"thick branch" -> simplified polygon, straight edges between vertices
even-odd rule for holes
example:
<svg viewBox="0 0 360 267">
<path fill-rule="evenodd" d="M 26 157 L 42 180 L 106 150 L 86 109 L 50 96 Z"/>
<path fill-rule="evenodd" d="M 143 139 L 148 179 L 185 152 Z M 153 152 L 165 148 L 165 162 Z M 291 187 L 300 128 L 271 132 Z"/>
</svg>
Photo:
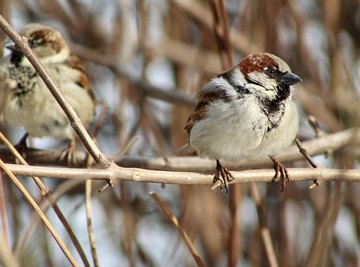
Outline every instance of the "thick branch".
<svg viewBox="0 0 360 267">
<path fill-rule="evenodd" d="M 215 163 L 213 160 L 207 160 L 196 157 L 170 157 L 166 159 L 162 157 L 123 156 L 119 159 L 113 159 L 119 166 L 126 167 L 133 167 L 156 170 L 204 172 L 209 173 L 214 171 Z M 352 128 L 337 133 L 326 135 L 320 138 L 313 139 L 308 141 L 302 142 L 303 147 L 307 150 L 308 154 L 312 156 L 335 151 L 350 144 L 354 145 L 360 143 L 360 128 Z M 67 162 L 59 162 L 59 156 L 62 151 L 49 151 L 27 150 L 27 159 L 30 163 L 56 165 L 62 164 L 66 166 Z M 266 157 L 250 161 L 241 161 L 238 163 L 224 163 L 230 170 L 239 170 L 257 167 L 272 166 L 272 162 Z M 293 145 L 278 155 L 277 158 L 283 163 L 290 162 L 296 160 L 302 160 L 303 156 L 299 152 L 297 146 Z M 74 162 L 79 164 L 85 161 L 86 157 L 86 153 L 77 151 L 74 155 Z M 9 161 L 13 160 L 11 155 L 4 149 L 0 149 L 0 157 Z"/>
<path fill-rule="evenodd" d="M 183 172 L 161 171 L 149 170 L 134 168 L 129 168 L 123 169 L 119 168 L 97 169 L 58 168 L 50 167 L 28 166 L 24 166 L 13 164 L 7 164 L 7 167 L 16 175 L 45 177 L 57 179 L 79 179 L 83 180 L 87 179 L 100 180 L 122 180 L 138 182 L 146 182 L 172 184 L 195 185 L 205 184 L 209 185 L 213 183 L 213 175 L 191 172 Z M 299 168 L 288 168 L 290 181 L 302 181 L 318 179 L 320 181 L 337 181 L 360 182 L 360 170 L 329 169 L 315 168 L 317 169 Z M 235 179 L 232 183 L 265 182 L 271 182 L 274 174 L 274 169 L 263 169 L 259 170 L 233 171 L 232 173 Z"/>
</svg>

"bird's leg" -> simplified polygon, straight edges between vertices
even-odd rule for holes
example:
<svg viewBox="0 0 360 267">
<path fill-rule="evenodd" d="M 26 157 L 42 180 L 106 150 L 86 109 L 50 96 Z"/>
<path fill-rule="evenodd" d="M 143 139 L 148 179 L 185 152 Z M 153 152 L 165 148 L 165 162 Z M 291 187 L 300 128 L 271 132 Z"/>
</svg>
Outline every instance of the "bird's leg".
<svg viewBox="0 0 360 267">
<path fill-rule="evenodd" d="M 18 143 L 14 146 L 15 148 L 19 153 L 19 154 L 24 155 L 22 154 L 26 153 L 26 151 L 28 147 L 27 148 L 26 140 L 29 135 L 28 133 L 25 133 L 21 138 Z"/>
<path fill-rule="evenodd" d="M 289 177 L 287 169 L 274 157 L 273 156 L 269 156 L 272 161 L 273 161 L 274 165 L 275 174 L 272 180 L 272 182 L 274 182 L 279 179 L 280 179 L 281 185 L 281 193 L 284 189 L 287 181 L 289 181 Z"/>
<path fill-rule="evenodd" d="M 234 178 L 231 173 L 227 169 L 222 166 L 219 160 L 216 160 L 216 172 L 213 181 L 213 186 L 219 179 L 221 182 L 220 189 L 222 190 L 223 185 L 227 194 L 228 192 L 228 182 L 230 182 L 235 179 Z"/>
<path fill-rule="evenodd" d="M 75 139 L 72 139 L 68 144 L 67 148 L 64 149 L 61 153 L 59 159 L 60 157 L 60 161 L 62 161 L 66 160 L 68 166 L 73 166 L 74 164 L 74 154 L 76 146 L 76 142 Z"/>
</svg>

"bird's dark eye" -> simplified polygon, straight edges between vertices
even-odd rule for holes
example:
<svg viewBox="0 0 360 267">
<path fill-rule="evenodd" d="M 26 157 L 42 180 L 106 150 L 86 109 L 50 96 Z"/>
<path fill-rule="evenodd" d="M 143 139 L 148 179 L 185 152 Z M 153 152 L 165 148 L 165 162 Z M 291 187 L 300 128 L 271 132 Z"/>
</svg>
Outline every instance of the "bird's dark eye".
<svg viewBox="0 0 360 267">
<path fill-rule="evenodd" d="M 279 74 L 279 71 L 276 69 L 272 67 L 269 67 L 264 70 L 264 71 L 266 75 L 272 78 L 276 78 Z"/>
<path fill-rule="evenodd" d="M 29 39 L 29 44 L 31 48 L 33 48 L 38 47 L 41 43 L 41 39 Z"/>
</svg>

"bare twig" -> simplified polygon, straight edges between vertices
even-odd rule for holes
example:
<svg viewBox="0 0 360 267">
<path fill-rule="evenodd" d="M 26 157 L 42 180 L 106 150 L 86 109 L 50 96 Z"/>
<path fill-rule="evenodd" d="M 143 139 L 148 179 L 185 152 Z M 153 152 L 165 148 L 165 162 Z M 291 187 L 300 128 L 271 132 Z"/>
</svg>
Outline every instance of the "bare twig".
<svg viewBox="0 0 360 267">
<path fill-rule="evenodd" d="M 322 167 L 315 162 L 301 143 L 297 137 L 295 140 L 297 147 L 298 145 L 299 151 L 305 158 L 310 164 L 313 168 L 318 168 Z M 313 187 L 318 186 L 321 184 L 315 179 L 314 178 L 313 183 L 310 187 L 310 189 L 315 188 Z"/>
<path fill-rule="evenodd" d="M 308 121 L 311 126 L 314 130 L 317 138 L 320 137 L 321 137 L 325 134 L 324 131 L 322 131 L 319 123 L 315 116 L 311 115 L 309 116 L 308 117 Z"/>
<path fill-rule="evenodd" d="M 38 187 L 40 191 L 41 196 L 48 201 L 69 235 L 69 236 L 81 258 L 83 262 L 84 266 L 90 266 L 82 247 L 66 218 L 57 204 L 51 193 L 49 188 L 43 183 L 39 177 L 33 176 L 33 180 Z M 25 160 L 6 137 L 0 132 L 0 138 L 1 142 L 7 146 L 10 151 L 20 163 L 27 166 L 29 165 Z"/>
<path fill-rule="evenodd" d="M 6 208 L 5 197 L 4 185 L 3 180 L 4 178 L 1 172 L 0 174 L 0 216 L 1 224 L 0 241 L 5 248 L 3 249 L 9 249 L 11 248 L 10 244 L 9 233 L 7 210 Z"/>
<path fill-rule="evenodd" d="M 96 251 L 96 246 L 92 221 L 91 202 L 91 198 L 92 180 L 90 179 L 88 180 L 87 180 L 85 185 L 86 191 L 86 195 L 85 193 L 86 199 L 86 203 L 85 201 L 86 207 L 86 214 L 88 231 L 88 235 L 90 243 L 91 248 L 91 252 L 93 260 L 94 267 L 98 267 L 99 265 L 98 259 Z"/>
<path fill-rule="evenodd" d="M 320 167 L 311 157 L 310 155 L 301 143 L 297 137 L 295 140 L 296 144 L 299 149 L 299 151 L 305 158 L 313 168 L 317 168 Z"/>
<path fill-rule="evenodd" d="M 0 3 L 0 14 L 2 14 L 7 20 L 9 16 L 10 5 L 10 1 L 8 0 L 2 0 Z M 4 45 L 3 46 L 6 36 L 5 34 L 0 32 L 0 59 L 3 55 L 3 51 Z"/>
<path fill-rule="evenodd" d="M 41 209 L 26 189 L 20 182 L 17 178 L 3 161 L 0 158 L 0 166 L 3 171 L 8 175 L 24 196 L 26 199 L 36 211 L 55 240 L 73 267 L 74 266 L 78 266 L 77 262 L 76 261 L 67 247 L 49 221 Z"/>
<path fill-rule="evenodd" d="M 316 229 L 306 263 L 302 266 L 311 267 L 315 267 L 321 265 L 327 257 L 327 253 L 329 246 L 334 234 L 334 229 L 336 220 L 340 211 L 343 202 L 344 196 L 341 184 L 335 183 L 333 185 L 325 206 L 323 210 Z"/>
<path fill-rule="evenodd" d="M 213 181 L 213 175 L 204 174 L 192 172 L 182 172 L 160 171 L 140 169 L 136 168 L 116 169 L 89 169 L 67 168 L 42 167 L 36 166 L 21 166 L 14 164 L 5 164 L 15 175 L 30 176 L 36 176 L 57 179 L 71 179 L 85 181 L 86 179 L 99 180 L 123 180 L 137 182 L 145 182 L 171 184 L 196 185 L 210 185 Z M 345 170 L 343 169 L 330 169 L 318 168 L 314 169 L 304 168 L 288 168 L 288 172 L 290 177 L 290 181 L 307 181 L 317 179 L 320 181 L 337 181 L 360 182 L 360 170 L 354 169 Z M 238 183 L 261 182 L 271 182 L 274 174 L 274 169 L 263 169 L 259 170 L 231 171 L 235 179 L 228 184 Z"/>
<path fill-rule="evenodd" d="M 90 244 L 92 258 L 93 260 L 93 265 L 96 267 L 100 266 L 99 265 L 96 246 L 92 218 L 91 200 L 92 184 L 92 180 L 90 179 L 86 181 L 85 186 L 85 198 L 86 216 L 87 220 L 88 236 Z M 96 143 L 96 137 L 100 129 L 100 128 L 103 124 L 105 116 L 105 110 L 103 105 L 103 110 L 100 117 L 99 118 L 96 127 L 94 131 L 93 138 L 94 143 Z M 94 162 L 93 158 L 88 157 L 87 162 L 87 167 L 88 167 L 92 166 Z"/>
<path fill-rule="evenodd" d="M 171 1 L 181 8 L 187 13 L 207 28 L 212 29 L 214 24 L 214 18 L 212 15 L 210 10 L 200 1 L 186 0 L 187 1 L 181 0 L 173 0 Z M 246 35 L 241 33 L 234 28 L 230 27 L 230 38 L 232 46 L 245 55 L 253 52 L 259 52 L 260 48 L 249 39 Z"/>
<path fill-rule="evenodd" d="M 278 262 L 276 258 L 275 252 L 269 230 L 266 223 L 265 216 L 258 188 L 256 187 L 254 183 L 251 183 L 251 194 L 254 202 L 256 206 L 258 217 L 261 236 L 262 241 L 268 258 L 269 264 L 269 266 L 273 267 L 277 267 L 279 266 Z"/>
<path fill-rule="evenodd" d="M 176 217 L 169 208 L 166 204 L 166 203 L 162 201 L 158 195 L 154 192 L 150 192 L 150 194 L 163 211 L 171 222 L 172 222 L 177 229 L 183 239 L 184 239 L 185 243 L 194 259 L 198 267 L 205 267 L 205 265 L 202 261 L 195 247 L 189 237 L 185 231 L 180 225 Z"/>
<path fill-rule="evenodd" d="M 20 255 L 20 251 L 24 251 L 26 244 L 28 244 L 28 241 L 30 237 L 37 225 L 37 223 L 40 219 L 38 215 L 34 212 L 30 219 L 27 221 L 29 222 L 24 230 L 24 233 L 19 239 L 14 250 L 16 255 Z M 73 189 L 83 183 L 84 183 L 84 181 L 78 180 L 69 180 L 64 182 L 59 186 L 57 188 L 52 194 L 54 201 L 56 201 L 67 192 Z M 46 212 L 51 206 L 48 200 L 43 199 L 39 205 L 42 211 Z"/>
<path fill-rule="evenodd" d="M 20 266 L 18 260 L 15 256 L 15 255 L 4 239 L 4 235 L 0 235 L 0 255 L 2 266 L 7 267 L 18 267 Z"/>
</svg>

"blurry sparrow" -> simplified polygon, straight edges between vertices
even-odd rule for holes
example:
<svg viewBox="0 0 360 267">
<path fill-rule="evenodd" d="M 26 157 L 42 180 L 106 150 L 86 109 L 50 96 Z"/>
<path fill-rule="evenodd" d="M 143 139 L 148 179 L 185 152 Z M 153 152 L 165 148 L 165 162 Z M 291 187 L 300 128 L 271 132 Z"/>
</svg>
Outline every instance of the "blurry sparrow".
<svg viewBox="0 0 360 267">
<path fill-rule="evenodd" d="M 293 99 L 290 86 L 302 81 L 299 77 L 291 72 L 289 66 L 277 56 L 267 53 L 260 54 L 251 54 L 246 57 L 236 66 L 214 78 L 201 89 L 197 95 L 198 103 L 193 114 L 189 118 L 185 127 L 188 134 L 188 140 L 190 145 L 200 156 L 205 158 L 216 159 L 216 173 L 214 177 L 214 183 L 219 179 L 228 191 L 226 183 L 234 179 L 230 172 L 220 164 L 220 159 L 228 161 L 237 161 L 241 159 L 253 159 L 268 155 L 274 163 L 275 174 L 273 181 L 280 177 L 283 189 L 288 176 L 286 168 L 273 157 L 293 142 L 298 130 L 298 115 Z"/>
<path fill-rule="evenodd" d="M 25 56 L 13 46 L 7 46 L 11 51 L 10 55 L 2 60 L 0 64 L 0 69 L 2 80 L 0 83 L 0 99 L 2 99 L 0 109 L 6 122 L 11 125 L 24 127 L 27 133 L 32 136 L 37 137 L 49 136 L 59 140 L 70 140 L 74 141 L 74 132 L 66 116 L 38 74 Z M 69 49 L 60 32 L 50 27 L 39 24 L 27 24 L 19 34 L 26 37 L 30 46 L 53 80 L 61 90 L 66 100 L 74 109 L 86 127 L 87 127 L 93 118 L 95 106 L 93 93 L 91 90 L 88 78 L 78 58 Z"/>
</svg>

